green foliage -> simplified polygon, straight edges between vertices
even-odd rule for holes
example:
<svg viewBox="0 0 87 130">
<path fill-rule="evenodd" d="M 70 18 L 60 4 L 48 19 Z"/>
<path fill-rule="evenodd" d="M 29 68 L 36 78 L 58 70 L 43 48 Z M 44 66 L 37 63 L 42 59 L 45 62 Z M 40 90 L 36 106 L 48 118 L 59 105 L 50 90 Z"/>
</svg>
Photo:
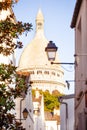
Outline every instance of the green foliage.
<svg viewBox="0 0 87 130">
<path fill-rule="evenodd" d="M 44 110 L 46 111 L 53 112 L 54 108 L 59 109 L 60 105 L 59 100 L 58 102 L 58 97 L 64 95 L 62 94 L 57 91 L 55 91 L 51 94 L 50 95 L 49 91 L 47 91 L 43 92 L 42 90 L 38 90 L 40 94 L 44 96 Z M 35 91 L 37 91 L 33 89 L 32 92 L 32 96 L 35 97 Z"/>
<path fill-rule="evenodd" d="M 32 96 L 35 97 L 35 91 L 36 90 L 32 89 Z"/>
<path fill-rule="evenodd" d="M 12 64 L 7 65 L 1 64 L 0 67 L 0 128 L 3 128 L 8 129 L 8 128 L 12 130 L 12 128 L 15 128 L 16 130 L 17 125 L 18 125 L 16 121 L 15 122 L 15 118 L 14 114 L 12 114 L 9 112 L 13 109 L 15 109 L 15 104 L 14 99 L 20 96 L 22 96 L 23 92 L 25 93 L 27 90 L 26 77 L 22 76 L 21 77 L 17 75 L 15 70 L 16 68 L 17 67 L 10 65 Z"/>
<path fill-rule="evenodd" d="M 16 73 L 16 67 L 12 64 L 7 64 L 9 65 L 4 64 L 0 64 L 0 130 L 18 130 L 16 129 L 20 126 L 21 129 L 21 123 L 16 121 L 14 113 L 11 112 L 15 109 L 15 103 L 14 99 L 16 99 L 18 97 L 24 96 L 27 92 L 27 91 L 26 76 L 21 76 Z M 23 45 L 21 41 L 19 41 L 19 35 L 22 35 L 23 33 L 27 34 L 32 28 L 32 25 L 28 23 L 23 23 L 19 21 L 15 21 L 15 18 L 14 13 L 10 15 L 4 20 L 1 20 L 0 23 L 0 54 L 2 54 L 6 56 L 8 56 L 13 53 L 16 48 L 22 48 Z M 4 2 L 0 2 L 0 11 L 5 10 L 12 7 L 14 3 L 18 1 L 19 0 L 5 0 Z M 15 44 L 14 39 L 18 40 L 17 41 Z"/>
<path fill-rule="evenodd" d="M 6 10 L 8 9 L 8 8 L 12 6 L 19 1 L 17 0 L 7 0 L 0 2 L 0 10 L 3 10 L 1 9 Z"/>
<path fill-rule="evenodd" d="M 14 52 L 15 49 L 18 48 L 22 48 L 23 46 L 22 42 L 19 41 L 19 35 L 23 35 L 21 34 L 26 33 L 27 36 L 28 30 L 29 32 L 32 28 L 31 29 L 32 25 L 28 23 L 24 23 L 20 22 L 19 21 L 15 23 L 11 21 L 13 20 L 11 20 L 14 16 L 14 14 L 11 14 L 10 16 L 5 19 L 7 20 L 1 21 L 0 22 L 0 53 L 2 53 L 2 54 L 7 56 L 8 55 L 9 55 Z M 17 44 L 14 40 L 15 37 L 17 41 Z"/>
<path fill-rule="evenodd" d="M 45 109 L 44 107 L 45 111 L 50 111 L 51 112 L 55 109 L 53 108 L 59 109 L 60 105 L 59 101 L 58 103 L 58 98 L 61 94 L 60 93 L 56 94 L 51 94 L 47 91 L 45 91 L 44 93 L 43 91 L 44 99 L 44 105 Z"/>
</svg>

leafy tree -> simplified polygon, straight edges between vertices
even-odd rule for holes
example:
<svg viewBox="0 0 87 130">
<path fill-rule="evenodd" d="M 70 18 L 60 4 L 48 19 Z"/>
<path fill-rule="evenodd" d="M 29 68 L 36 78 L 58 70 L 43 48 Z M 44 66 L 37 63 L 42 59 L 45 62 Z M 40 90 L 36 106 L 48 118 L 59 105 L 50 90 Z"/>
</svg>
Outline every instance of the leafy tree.
<svg viewBox="0 0 87 130">
<path fill-rule="evenodd" d="M 21 123 L 16 121 L 15 116 L 13 113 L 10 112 L 14 109 L 15 109 L 15 104 L 14 99 L 17 99 L 15 98 L 20 97 L 24 95 L 22 94 L 27 92 L 26 76 L 21 76 L 16 73 L 16 68 L 12 63 L 10 64 L 0 64 L 0 130 L 18 130 L 16 129 L 20 126 L 21 128 Z M 19 41 L 19 35 L 22 35 L 24 32 L 25 34 L 28 33 L 32 28 L 32 24 L 27 23 L 23 23 L 19 21 L 14 21 L 15 17 L 14 18 L 14 13 L 10 14 L 12 15 L 7 16 L 5 20 L 1 20 L 0 23 L 0 54 L 2 54 L 6 56 L 8 56 L 12 54 L 16 48 L 22 48 L 23 45 L 21 41 Z M 19 0 L 2 0 L 2 2 L 0 2 L 0 11 L 9 9 L 13 7 L 13 5 Z M 14 41 L 15 37 L 17 40 L 18 39 L 16 44 Z"/>
<path fill-rule="evenodd" d="M 45 111 L 53 112 L 54 108 L 55 108 L 59 109 L 60 105 L 59 101 L 58 103 L 58 97 L 62 94 L 58 93 L 54 94 L 56 93 L 50 94 L 49 91 L 45 91 L 44 93 L 43 91 L 44 99 L 44 105 L 45 109 L 44 107 Z"/>
<path fill-rule="evenodd" d="M 58 102 L 58 97 L 64 95 L 60 93 L 56 90 L 57 91 L 53 91 L 52 95 L 47 89 L 45 92 L 41 90 L 39 90 L 39 92 L 42 96 L 43 93 L 44 99 L 44 110 L 46 111 L 53 112 L 54 108 L 59 109 L 60 105 L 59 100 Z M 37 91 L 33 89 L 32 92 L 32 96 L 35 97 L 35 91 Z"/>
</svg>

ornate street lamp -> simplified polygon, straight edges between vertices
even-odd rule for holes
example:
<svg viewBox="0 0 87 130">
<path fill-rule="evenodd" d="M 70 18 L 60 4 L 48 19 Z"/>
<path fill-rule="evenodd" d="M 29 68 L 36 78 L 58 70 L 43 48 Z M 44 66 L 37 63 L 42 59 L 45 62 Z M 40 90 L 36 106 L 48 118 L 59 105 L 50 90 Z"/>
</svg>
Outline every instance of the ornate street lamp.
<svg viewBox="0 0 87 130">
<path fill-rule="evenodd" d="M 63 62 L 61 63 L 57 62 L 59 63 L 52 62 L 55 60 L 56 54 L 58 48 L 56 47 L 55 43 L 52 42 L 54 41 L 49 41 L 49 42 L 46 48 L 45 49 L 45 50 L 47 54 L 48 60 L 51 61 L 51 64 L 67 64 L 74 65 L 76 63 L 69 63 Z"/>
<path fill-rule="evenodd" d="M 46 48 L 45 49 L 45 50 L 47 53 L 48 60 L 53 61 L 54 61 L 56 56 L 56 52 L 58 48 L 56 47 L 55 43 L 52 42 L 54 41 L 49 41 L 49 42 Z"/>
<path fill-rule="evenodd" d="M 28 110 L 25 108 L 23 111 L 23 117 L 26 121 L 26 119 L 28 115 Z"/>
</svg>

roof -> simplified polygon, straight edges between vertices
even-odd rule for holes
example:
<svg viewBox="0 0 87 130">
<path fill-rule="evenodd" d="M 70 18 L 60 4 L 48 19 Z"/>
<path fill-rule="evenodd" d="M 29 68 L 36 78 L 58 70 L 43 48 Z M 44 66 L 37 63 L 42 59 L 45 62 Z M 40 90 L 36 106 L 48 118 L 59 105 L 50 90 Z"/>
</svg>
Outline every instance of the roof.
<svg viewBox="0 0 87 130">
<path fill-rule="evenodd" d="M 49 112 L 45 111 L 45 120 L 48 121 L 57 121 L 57 123 L 60 123 L 60 116 L 58 115 L 54 115 L 53 112 Z"/>
<path fill-rule="evenodd" d="M 76 24 L 77 20 L 77 19 L 79 12 L 81 6 L 82 0 L 77 0 L 76 3 L 73 15 L 71 23 L 71 28 L 74 28 Z"/>
</svg>

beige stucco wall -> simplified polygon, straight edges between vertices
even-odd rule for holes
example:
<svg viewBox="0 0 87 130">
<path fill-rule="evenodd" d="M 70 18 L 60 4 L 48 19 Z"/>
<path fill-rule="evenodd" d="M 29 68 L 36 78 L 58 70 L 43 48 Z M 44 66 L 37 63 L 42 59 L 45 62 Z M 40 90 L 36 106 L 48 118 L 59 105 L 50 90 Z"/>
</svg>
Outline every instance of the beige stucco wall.
<svg viewBox="0 0 87 130">
<path fill-rule="evenodd" d="M 84 111 L 85 105 L 85 91 L 87 90 L 87 86 L 85 82 L 86 82 L 87 78 L 87 70 L 86 72 L 87 64 L 87 0 L 83 0 L 81 6 L 77 20 L 75 30 L 75 53 L 77 56 L 75 57 L 79 59 L 76 67 L 75 68 L 75 92 L 76 96 L 75 105 L 75 123 L 77 127 L 78 121 L 78 114 Z M 82 90 L 82 95 L 80 95 L 81 93 Z M 78 101 L 77 99 L 78 97 Z"/>
</svg>

